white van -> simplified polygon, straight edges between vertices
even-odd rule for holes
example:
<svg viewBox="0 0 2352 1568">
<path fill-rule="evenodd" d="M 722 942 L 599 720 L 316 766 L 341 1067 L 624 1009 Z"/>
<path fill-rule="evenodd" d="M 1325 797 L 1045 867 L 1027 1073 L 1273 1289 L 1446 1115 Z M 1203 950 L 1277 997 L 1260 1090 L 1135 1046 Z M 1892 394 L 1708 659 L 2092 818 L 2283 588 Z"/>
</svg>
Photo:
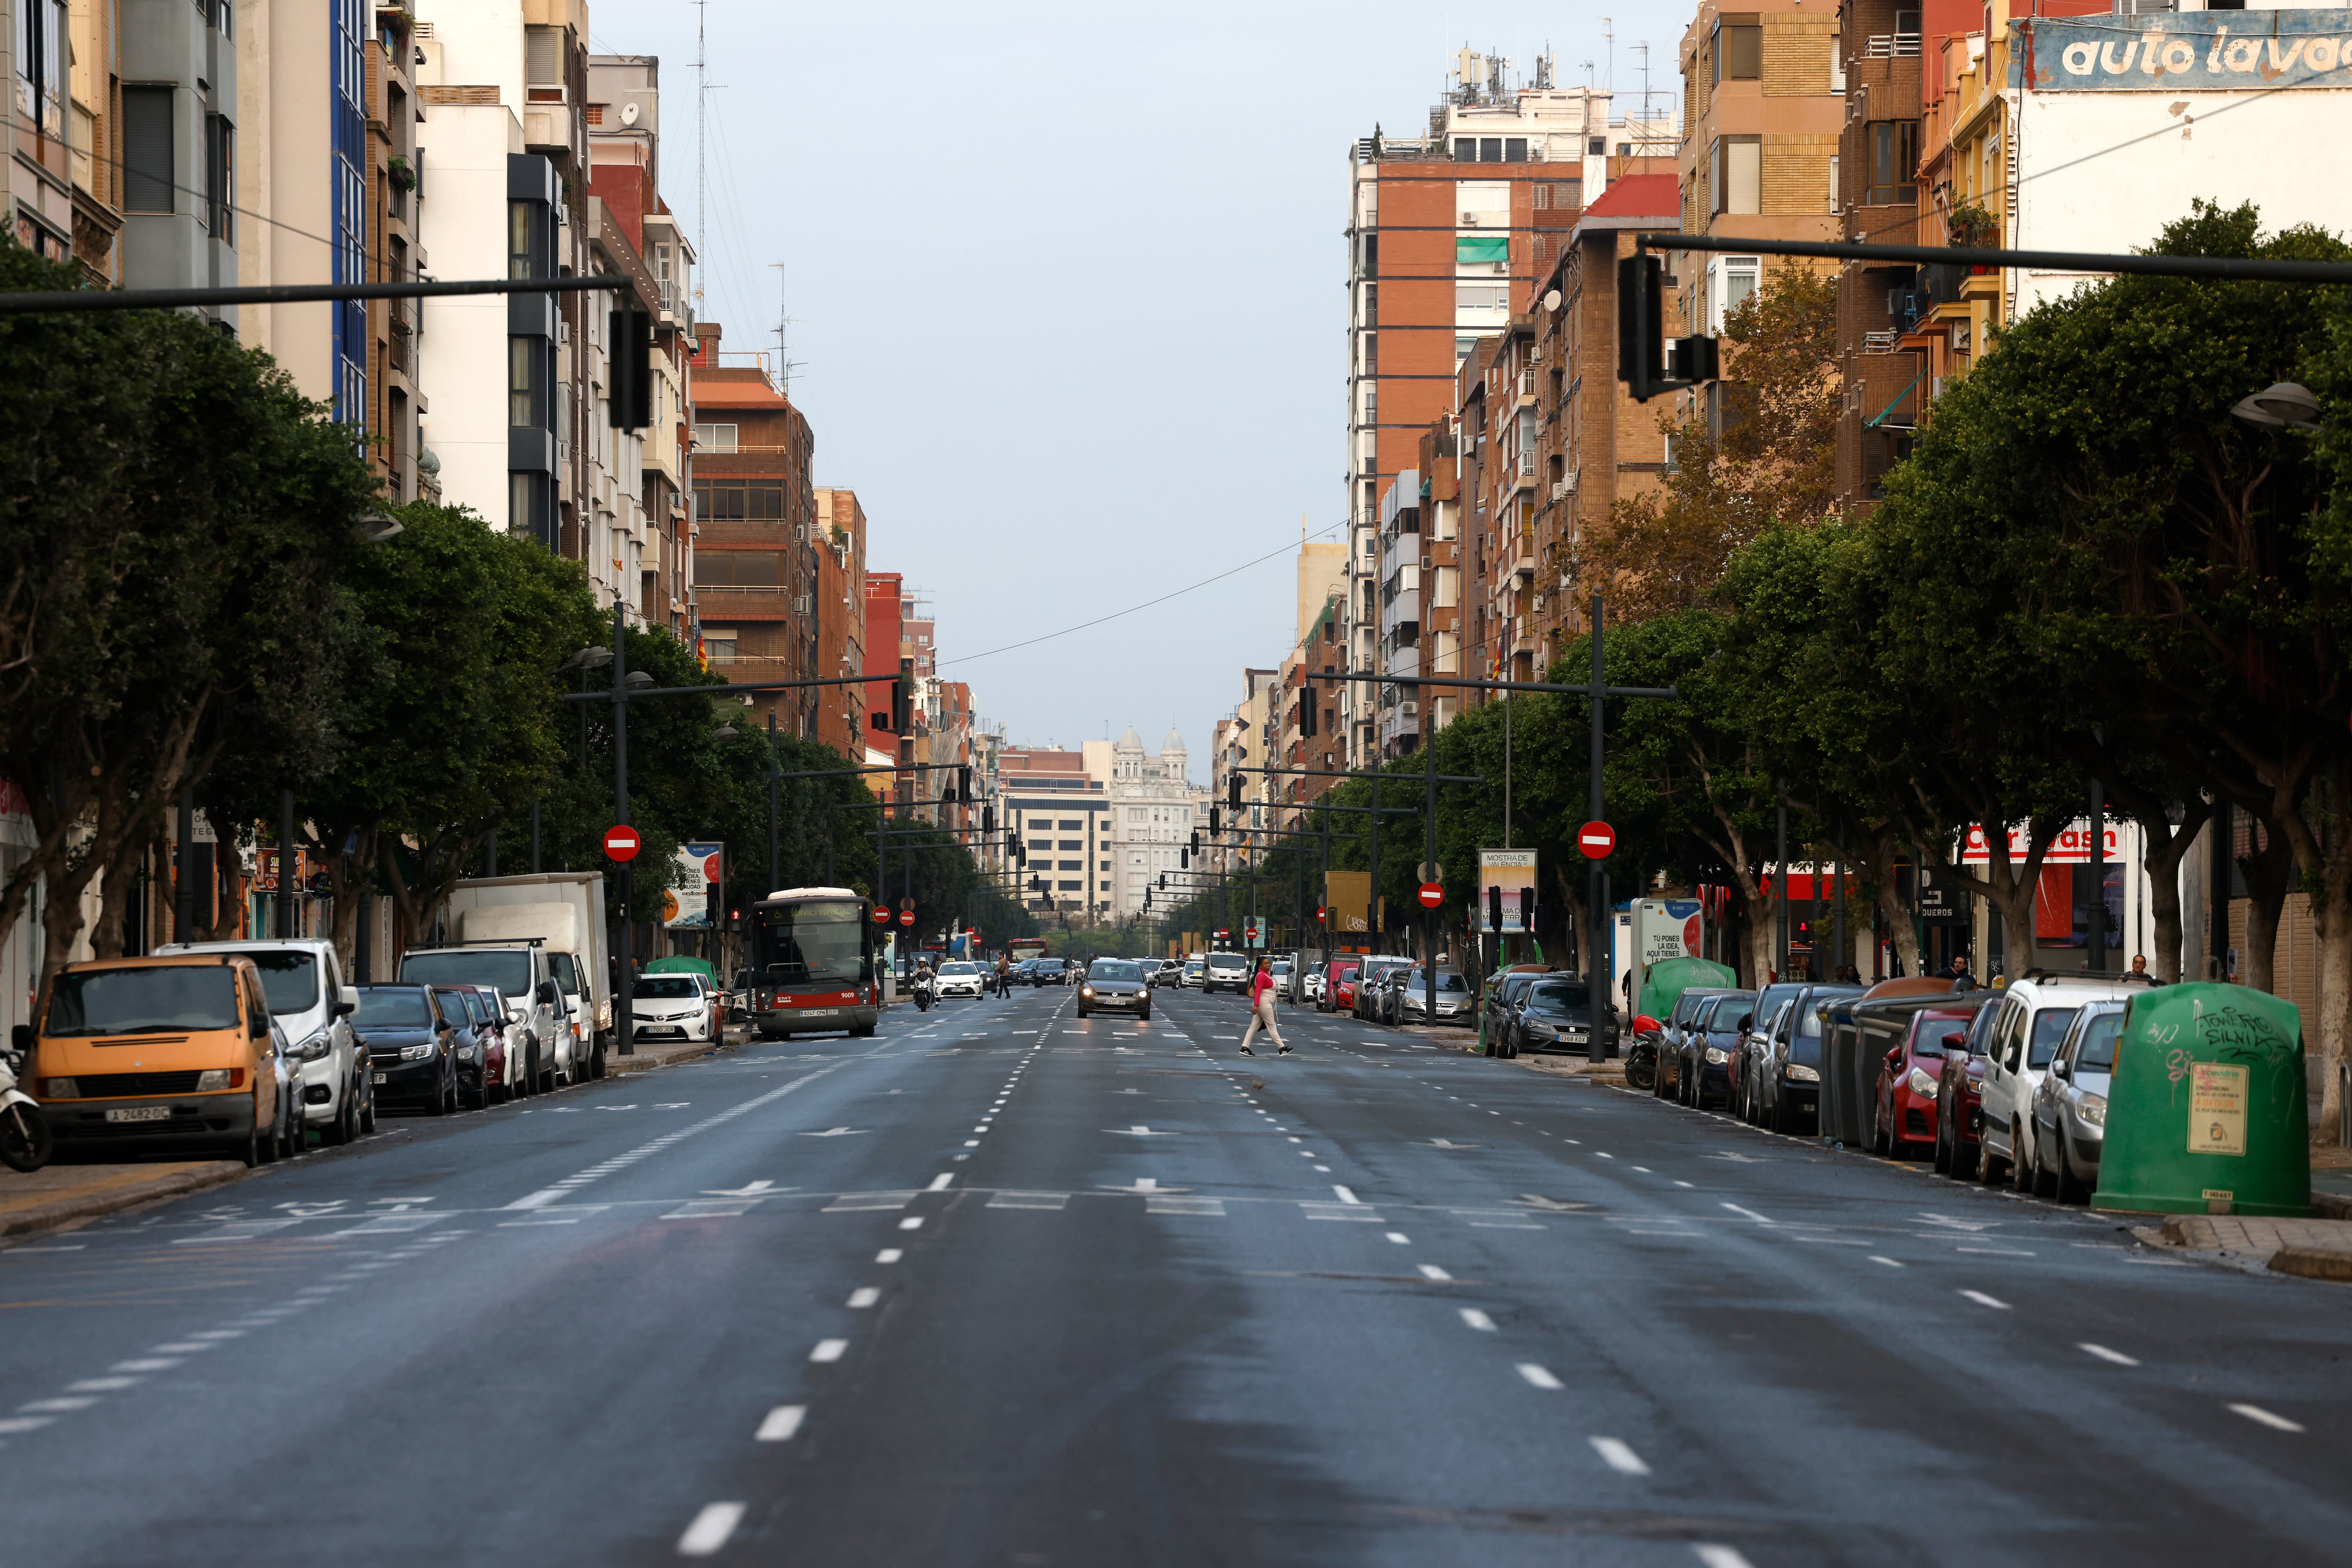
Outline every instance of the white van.
<svg viewBox="0 0 2352 1568">
<path fill-rule="evenodd" d="M 2084 973 L 2042 973 L 2011 982 L 2002 994 L 1990 1040 L 1983 1080 L 1980 1176 L 1990 1184 L 2006 1173 L 2019 1190 L 2031 1190 L 2037 1162 L 2033 1141 L 2034 1099 L 2051 1060 L 2081 1007 L 2094 1002 L 2126 1000 L 2146 989 L 2149 982 Z"/>
<path fill-rule="evenodd" d="M 248 958 L 258 971 L 272 1018 L 289 1041 L 291 1064 L 300 1074 L 304 1127 L 319 1129 L 327 1145 L 343 1144 L 374 1129 L 375 1110 L 367 1058 L 350 1023 L 360 999 L 343 973 L 334 942 L 322 939 L 281 939 L 166 944 L 154 949 L 158 955 L 216 952 Z"/>
<path fill-rule="evenodd" d="M 559 872 L 459 880 L 446 900 L 457 936 L 466 943 L 537 940 L 547 952 L 550 970 L 564 996 L 579 1055 L 594 1058 L 610 1052 L 614 1033 L 603 873 Z"/>
</svg>

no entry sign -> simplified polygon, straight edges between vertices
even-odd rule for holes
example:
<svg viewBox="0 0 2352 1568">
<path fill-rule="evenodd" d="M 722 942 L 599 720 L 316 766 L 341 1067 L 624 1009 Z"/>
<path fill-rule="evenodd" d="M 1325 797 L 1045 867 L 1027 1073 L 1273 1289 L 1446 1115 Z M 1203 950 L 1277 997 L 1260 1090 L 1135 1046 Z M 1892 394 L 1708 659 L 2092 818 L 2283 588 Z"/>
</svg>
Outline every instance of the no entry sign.
<svg viewBox="0 0 2352 1568">
<path fill-rule="evenodd" d="M 1578 839 L 1580 849 L 1586 858 L 1595 860 L 1605 859 L 1612 853 L 1616 840 L 1613 828 L 1604 821 L 1590 821 L 1580 829 Z"/>
<path fill-rule="evenodd" d="M 887 924 L 891 918 L 890 912 L 887 907 L 877 905 L 873 911 L 872 918 L 877 923 Z"/>
<path fill-rule="evenodd" d="M 900 910 L 898 919 L 902 927 L 911 927 L 915 921 L 915 912 L 910 909 Z"/>
<path fill-rule="evenodd" d="M 1437 909 L 1443 901 L 1444 890 L 1441 882 L 1428 881 L 1421 884 L 1418 893 L 1419 900 L 1425 908 Z"/>
<path fill-rule="evenodd" d="M 617 825 L 608 829 L 604 838 L 604 852 L 610 859 L 620 862 L 626 862 L 635 858 L 641 849 L 641 839 L 636 830 L 626 825 Z"/>
</svg>

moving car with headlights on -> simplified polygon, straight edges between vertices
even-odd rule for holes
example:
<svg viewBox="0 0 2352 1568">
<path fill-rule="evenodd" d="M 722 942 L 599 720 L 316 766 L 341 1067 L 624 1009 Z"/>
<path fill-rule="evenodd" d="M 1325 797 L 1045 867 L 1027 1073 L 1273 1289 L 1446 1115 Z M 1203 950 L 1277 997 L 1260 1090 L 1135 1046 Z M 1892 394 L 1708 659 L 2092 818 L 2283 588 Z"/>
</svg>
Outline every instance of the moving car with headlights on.
<svg viewBox="0 0 2352 1568">
<path fill-rule="evenodd" d="M 1076 1011 L 1081 1019 L 1098 1010 L 1126 1011 L 1148 1021 L 1150 1011 L 1150 990 L 1142 964 L 1130 959 L 1097 959 L 1090 964 L 1080 985 Z"/>
<path fill-rule="evenodd" d="M 1217 951 L 1204 955 L 1205 966 L 1201 986 L 1204 994 L 1223 989 L 1246 994 L 1250 985 L 1253 962 L 1249 955 L 1241 952 Z"/>
<path fill-rule="evenodd" d="M 236 954 L 206 953 L 88 962 L 67 965 L 52 981 L 34 1024 L 15 1026 L 11 1042 L 29 1051 L 26 1069 L 59 1150 L 208 1152 L 256 1165 L 273 1160 L 302 1110 L 281 1094 L 271 1016 L 260 974 L 252 961 Z"/>
</svg>

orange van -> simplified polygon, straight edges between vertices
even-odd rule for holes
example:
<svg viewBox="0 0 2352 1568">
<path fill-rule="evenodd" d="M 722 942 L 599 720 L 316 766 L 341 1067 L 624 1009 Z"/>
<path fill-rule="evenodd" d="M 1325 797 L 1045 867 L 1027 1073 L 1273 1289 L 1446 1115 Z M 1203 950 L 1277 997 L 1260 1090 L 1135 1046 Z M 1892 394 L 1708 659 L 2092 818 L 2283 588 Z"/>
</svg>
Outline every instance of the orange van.
<svg viewBox="0 0 2352 1568">
<path fill-rule="evenodd" d="M 58 1147 L 138 1152 L 182 1151 L 242 1159 L 248 1166 L 267 1160 L 277 1143 L 281 1107 L 270 1014 L 257 972 L 250 960 L 236 954 L 205 953 L 87 962 L 68 965 L 52 980 L 35 1024 L 16 1026 L 16 1044 L 32 1046 L 26 1075 L 47 1117 Z"/>
</svg>

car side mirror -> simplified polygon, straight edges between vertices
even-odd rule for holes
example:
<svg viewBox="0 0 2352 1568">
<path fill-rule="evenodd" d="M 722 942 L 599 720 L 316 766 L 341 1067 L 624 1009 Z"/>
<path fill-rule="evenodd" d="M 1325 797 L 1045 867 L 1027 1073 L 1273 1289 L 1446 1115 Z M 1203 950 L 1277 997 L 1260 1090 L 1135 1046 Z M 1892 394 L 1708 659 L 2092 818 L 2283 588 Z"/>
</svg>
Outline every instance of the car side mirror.
<svg viewBox="0 0 2352 1568">
<path fill-rule="evenodd" d="M 1947 1051 L 1961 1048 L 1965 1044 L 1966 1036 L 1958 1032 L 1945 1034 L 1942 1039 L 1942 1044 Z"/>
<path fill-rule="evenodd" d="M 1899 1065 L 1903 1057 L 1903 1050 L 1899 1047 L 1891 1048 L 1885 1053 L 1885 1060 L 1890 1068 Z"/>
<path fill-rule="evenodd" d="M 1752 1014 L 1741 1015 L 1737 1028 L 1741 1032 L 1745 1032 L 1751 1028 L 1755 1018 Z"/>
<path fill-rule="evenodd" d="M 551 1005 L 556 1002 L 558 995 L 558 987 L 552 978 L 541 981 L 534 994 L 538 1004 Z"/>
<path fill-rule="evenodd" d="M 36 1037 L 33 1026 L 27 1023 L 19 1023 L 12 1026 L 10 1034 L 11 1048 L 17 1052 L 28 1052 L 33 1048 Z"/>
<path fill-rule="evenodd" d="M 2057 1079 L 2063 1079 L 2070 1078 L 2071 1074 L 2067 1065 L 2063 1059 L 2052 1063 L 2050 1069 L 2051 1076 Z"/>
<path fill-rule="evenodd" d="M 349 1017 L 357 1012 L 357 1005 L 355 1001 L 344 1000 L 334 1004 L 331 1009 L 331 1016 L 337 1018 Z"/>
</svg>

